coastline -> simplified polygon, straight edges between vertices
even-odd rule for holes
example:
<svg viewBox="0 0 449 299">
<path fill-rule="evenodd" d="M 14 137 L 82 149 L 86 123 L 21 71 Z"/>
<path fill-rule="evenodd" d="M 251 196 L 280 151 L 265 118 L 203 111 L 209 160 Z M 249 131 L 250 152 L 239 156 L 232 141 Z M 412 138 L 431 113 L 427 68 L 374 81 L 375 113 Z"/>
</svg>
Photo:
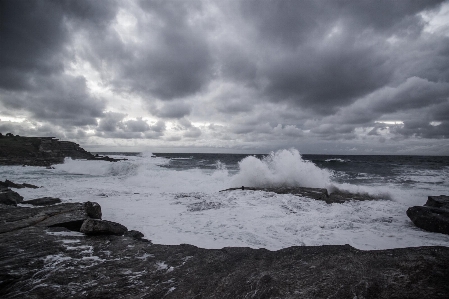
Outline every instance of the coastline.
<svg viewBox="0 0 449 299">
<path fill-rule="evenodd" d="M 0 250 L 2 257 L 0 264 L 0 295 L 4 298 L 26 297 L 31 298 L 126 298 L 130 297 L 149 298 L 245 298 L 249 296 L 256 298 L 376 298 L 446 298 L 449 290 L 446 280 L 449 274 L 449 247 L 423 247 L 362 251 L 348 245 L 306 246 L 296 246 L 274 251 L 241 247 L 227 247 L 220 249 L 204 249 L 189 245 L 154 245 L 136 232 L 115 235 L 110 233 L 87 235 L 68 225 L 81 217 L 90 218 L 88 214 L 80 216 L 85 204 L 62 204 L 41 208 L 15 207 L 0 205 L 0 219 L 9 223 L 9 228 L 4 227 L 0 235 Z"/>
<path fill-rule="evenodd" d="M 97 207 L 95 212 L 87 212 L 85 203 L 42 201 L 48 206 L 30 207 L 31 202 L 18 200 L 18 207 L 0 204 L 0 221 L 3 225 L 0 230 L 0 295 L 5 298 L 27 297 L 32 298 L 115 298 L 120 297 L 157 298 L 243 298 L 247 297 L 260 298 L 412 298 L 446 298 L 449 292 L 446 280 L 449 275 L 449 247 L 439 246 L 426 246 L 379 250 L 359 250 L 348 245 L 294 246 L 278 250 L 256 249 L 245 247 L 224 247 L 220 249 L 205 249 L 191 245 L 168 245 L 154 244 L 139 232 L 129 231 L 120 224 L 101 219 L 101 207 L 93 202 L 88 205 Z M 284 193 L 310 197 L 328 204 L 338 204 L 350 200 L 374 200 L 361 195 L 336 193 L 331 198 L 325 189 L 308 188 L 280 189 L 276 190 L 246 187 L 246 190 Z M 111 230 L 93 233 L 81 228 L 85 222 L 94 220 L 112 226 Z M 38 187 L 22 182 L 5 181 L 5 188 L 19 189 Z M 238 194 L 240 187 L 223 191 Z M 62 154 L 56 146 L 51 152 Z"/>
</svg>

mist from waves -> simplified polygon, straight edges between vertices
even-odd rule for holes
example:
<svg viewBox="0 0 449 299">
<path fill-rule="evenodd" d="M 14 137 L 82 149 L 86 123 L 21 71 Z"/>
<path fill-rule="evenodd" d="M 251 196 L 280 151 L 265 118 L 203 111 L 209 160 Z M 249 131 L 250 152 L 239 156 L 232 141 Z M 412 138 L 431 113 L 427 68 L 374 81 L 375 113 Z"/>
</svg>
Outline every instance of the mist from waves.
<svg viewBox="0 0 449 299">
<path fill-rule="evenodd" d="M 60 174 L 85 175 L 89 177 L 101 177 L 121 180 L 129 187 L 134 187 L 138 191 L 144 189 L 152 189 L 161 192 L 216 192 L 224 189 L 243 186 L 250 187 L 303 187 L 326 188 L 330 194 L 337 188 L 355 193 L 366 193 L 379 198 L 415 205 L 423 204 L 428 195 L 438 195 L 448 193 L 449 183 L 444 177 L 449 173 L 449 167 L 431 170 L 425 165 L 419 170 L 413 164 L 404 166 L 404 161 L 415 160 L 417 158 L 378 157 L 380 158 L 340 157 L 335 158 L 323 157 L 307 160 L 295 149 L 283 149 L 266 155 L 256 155 L 252 156 L 221 154 L 154 154 L 147 152 L 125 157 L 129 160 L 113 163 L 102 161 L 85 161 L 66 159 L 65 163 L 54 167 Z M 419 161 L 413 161 L 416 165 L 421 165 Z M 400 163 L 393 165 L 395 161 Z"/>
</svg>

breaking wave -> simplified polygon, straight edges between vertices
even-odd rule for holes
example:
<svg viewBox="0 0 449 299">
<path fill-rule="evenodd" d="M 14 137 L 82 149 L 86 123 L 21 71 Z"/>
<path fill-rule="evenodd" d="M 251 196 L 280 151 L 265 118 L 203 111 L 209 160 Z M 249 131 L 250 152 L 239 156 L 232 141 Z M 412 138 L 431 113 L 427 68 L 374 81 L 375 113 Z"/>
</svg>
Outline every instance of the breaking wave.
<svg viewBox="0 0 449 299">
<path fill-rule="evenodd" d="M 231 179 L 234 186 L 262 187 L 306 187 L 325 188 L 329 186 L 331 182 L 331 172 L 325 169 L 321 169 L 312 162 L 303 160 L 299 152 L 295 149 L 286 150 L 285 149 L 274 152 L 262 159 L 251 156 L 245 158 L 239 162 L 239 172 Z"/>
</svg>

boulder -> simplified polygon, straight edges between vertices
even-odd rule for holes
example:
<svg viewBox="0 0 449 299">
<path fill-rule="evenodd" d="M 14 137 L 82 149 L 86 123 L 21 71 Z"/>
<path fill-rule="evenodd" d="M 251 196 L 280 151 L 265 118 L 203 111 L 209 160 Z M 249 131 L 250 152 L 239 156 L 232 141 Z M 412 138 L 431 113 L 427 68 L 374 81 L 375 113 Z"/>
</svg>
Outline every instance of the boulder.
<svg viewBox="0 0 449 299">
<path fill-rule="evenodd" d="M 18 184 L 8 180 L 3 181 L 5 182 L 0 181 L 0 185 L 1 187 L 18 188 L 31 188 L 36 189 L 40 187 L 34 185 L 25 183 L 21 184 Z"/>
<path fill-rule="evenodd" d="M 90 218 L 96 219 L 100 219 L 102 218 L 102 214 L 101 207 L 98 203 L 89 201 L 84 203 L 84 207 L 87 214 Z"/>
<path fill-rule="evenodd" d="M 406 211 L 407 215 L 417 227 L 432 232 L 442 233 L 445 234 L 449 234 L 449 210 L 443 208 L 439 208 L 428 206 L 415 206 L 410 208 Z"/>
<path fill-rule="evenodd" d="M 8 188 L 1 188 L 0 191 L 0 204 L 10 205 L 17 206 L 17 204 L 22 202 L 23 201 L 23 197 L 18 194 L 17 192 L 13 191 Z"/>
<path fill-rule="evenodd" d="M 22 204 L 30 204 L 36 206 L 46 206 L 55 204 L 63 202 L 60 200 L 62 199 L 50 197 L 41 197 L 43 198 L 39 198 L 26 201 L 23 201 Z"/>
<path fill-rule="evenodd" d="M 428 199 L 425 205 L 423 206 L 427 206 L 431 207 L 448 209 L 449 211 L 449 196 L 441 195 L 439 196 L 428 196 Z"/>
<path fill-rule="evenodd" d="M 141 240 L 144 236 L 144 234 L 138 231 L 134 230 L 132 230 L 125 232 L 125 236 L 133 238 L 137 240 Z"/>
<path fill-rule="evenodd" d="M 120 236 L 126 233 L 128 230 L 126 227 L 118 223 L 110 221 L 94 219 L 86 219 L 83 223 L 80 229 L 80 233 L 81 232 L 88 235 L 98 235 L 102 234 L 111 235 L 118 235 Z"/>
<path fill-rule="evenodd" d="M 98 217 L 98 209 L 99 205 L 95 203 L 85 204 L 87 203 L 64 203 L 57 205 L 52 205 L 44 207 L 30 208 L 6 208 L 0 209 L 0 218 L 3 222 L 0 228 L 0 234 L 6 232 L 13 231 L 31 226 L 40 227 L 63 227 L 73 231 L 79 231 L 84 220 L 92 218 L 92 216 Z M 92 213 L 92 206 L 94 206 L 97 214 Z M 100 216 L 101 214 L 101 207 L 100 209 Z"/>
</svg>

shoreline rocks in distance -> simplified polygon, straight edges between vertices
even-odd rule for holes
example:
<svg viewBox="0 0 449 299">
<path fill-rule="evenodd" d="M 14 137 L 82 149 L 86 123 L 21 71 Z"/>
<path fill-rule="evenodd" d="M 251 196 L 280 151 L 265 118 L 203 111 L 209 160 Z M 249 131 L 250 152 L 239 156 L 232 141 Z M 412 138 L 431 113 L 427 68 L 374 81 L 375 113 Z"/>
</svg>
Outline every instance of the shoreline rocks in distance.
<svg viewBox="0 0 449 299">
<path fill-rule="evenodd" d="M 104 156 L 95 155 L 85 150 L 76 143 L 68 141 L 61 141 L 53 137 L 26 137 L 10 135 L 5 136 L 1 135 L 0 140 L 0 165 L 17 165 L 40 166 L 49 167 L 54 164 L 59 164 L 63 163 L 65 158 L 69 157 L 73 159 L 102 160 L 111 162 L 115 162 L 127 159 L 116 159 Z"/>
<path fill-rule="evenodd" d="M 449 196 L 441 195 L 439 196 L 429 196 L 427 202 L 422 206 L 417 206 L 411 207 L 406 211 L 407 215 L 417 227 L 432 232 L 447 234 L 449 235 Z"/>
<path fill-rule="evenodd" d="M 247 187 L 243 186 L 238 188 L 231 188 L 219 191 L 222 192 L 245 190 L 258 191 L 271 192 L 279 194 L 290 194 L 303 197 L 311 198 L 317 200 L 324 201 L 328 204 L 337 203 L 342 203 L 353 200 L 357 201 L 374 200 L 378 200 L 379 198 L 366 194 L 358 193 L 353 193 L 337 189 L 333 190 L 329 195 L 327 189 L 323 188 L 295 187 L 270 187 L 266 188 L 252 187 Z"/>
</svg>

